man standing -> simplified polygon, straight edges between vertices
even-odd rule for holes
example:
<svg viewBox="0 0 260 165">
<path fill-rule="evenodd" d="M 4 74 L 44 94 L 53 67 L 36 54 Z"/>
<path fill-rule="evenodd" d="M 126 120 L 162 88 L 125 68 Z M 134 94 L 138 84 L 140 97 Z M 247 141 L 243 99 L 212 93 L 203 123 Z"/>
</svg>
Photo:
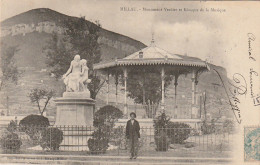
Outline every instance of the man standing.
<svg viewBox="0 0 260 165">
<path fill-rule="evenodd" d="M 129 142 L 130 152 L 131 154 L 130 159 L 136 159 L 137 157 L 138 148 L 139 142 L 138 138 L 140 138 L 140 131 L 139 133 L 140 129 L 139 123 L 136 119 L 135 121 L 136 115 L 133 111 L 131 114 L 130 112 L 130 117 L 131 119 L 127 122 L 126 131 L 126 137 Z"/>
</svg>

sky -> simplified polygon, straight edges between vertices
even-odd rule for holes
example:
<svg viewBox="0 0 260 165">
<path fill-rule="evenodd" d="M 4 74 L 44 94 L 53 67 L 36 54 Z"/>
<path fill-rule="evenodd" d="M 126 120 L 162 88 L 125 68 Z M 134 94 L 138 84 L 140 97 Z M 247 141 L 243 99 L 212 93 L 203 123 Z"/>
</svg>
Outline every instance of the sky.
<svg viewBox="0 0 260 165">
<path fill-rule="evenodd" d="M 162 48 L 172 53 L 194 56 L 226 68 L 231 65 L 237 53 L 242 50 L 236 48 L 241 44 L 244 48 L 246 40 L 241 41 L 240 38 L 248 32 L 253 32 L 258 33 L 258 29 L 256 28 L 259 24 L 254 25 L 255 21 L 260 16 L 253 13 L 260 9 L 253 3 L 248 2 L 248 7 L 241 3 L 225 2 L 182 2 L 178 1 L 174 2 L 164 1 L 101 1 L 75 0 L 43 0 L 1 0 L 1 21 L 10 17 L 35 8 L 49 8 L 70 16 L 85 16 L 87 20 L 94 21 L 98 19 L 103 28 L 125 35 L 149 45 L 153 34 L 157 46 Z M 150 9 L 182 9 L 182 11 L 167 11 L 143 11 L 143 8 Z M 210 10 L 212 8 L 224 10 L 226 12 L 205 12 L 206 7 Z M 120 11 L 121 7 L 134 8 L 139 11 Z M 193 12 L 194 9 L 204 9 L 204 12 Z M 190 9 L 184 12 L 184 8 Z"/>
</svg>

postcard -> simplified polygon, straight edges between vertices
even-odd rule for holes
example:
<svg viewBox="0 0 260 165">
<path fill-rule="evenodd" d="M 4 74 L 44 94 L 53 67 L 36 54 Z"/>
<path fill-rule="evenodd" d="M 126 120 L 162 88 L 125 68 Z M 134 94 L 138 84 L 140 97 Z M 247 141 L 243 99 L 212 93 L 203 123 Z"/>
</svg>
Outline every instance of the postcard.
<svg viewBox="0 0 260 165">
<path fill-rule="evenodd" d="M 1 22 L 0 105 L 0 163 L 45 164 L 190 164 L 260 164 L 260 21 L 260 1 L 146 1 L 60 0 L 0 0 Z"/>
</svg>

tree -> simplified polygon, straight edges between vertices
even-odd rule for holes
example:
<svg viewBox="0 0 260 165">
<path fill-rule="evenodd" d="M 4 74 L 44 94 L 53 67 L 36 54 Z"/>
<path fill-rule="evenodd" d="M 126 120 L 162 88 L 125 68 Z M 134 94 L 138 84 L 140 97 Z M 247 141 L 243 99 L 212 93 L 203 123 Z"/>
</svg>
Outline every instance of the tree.
<svg viewBox="0 0 260 165">
<path fill-rule="evenodd" d="M 66 71 L 70 65 L 72 59 L 75 54 L 79 54 L 82 59 L 88 60 L 87 65 L 89 69 L 89 77 L 91 81 L 88 85 L 88 89 L 90 90 L 91 98 L 95 99 L 97 94 L 103 85 L 105 81 L 101 79 L 93 69 L 93 64 L 101 61 L 100 45 L 98 42 L 99 34 L 101 26 L 97 21 L 94 23 L 86 21 L 84 17 L 82 17 L 76 20 L 69 20 L 65 22 L 65 29 L 64 36 L 59 36 L 54 34 L 51 40 L 44 50 L 47 56 L 47 65 L 52 68 L 52 73 L 54 73 L 57 78 L 61 77 Z"/>
<path fill-rule="evenodd" d="M 52 90 L 40 88 L 34 88 L 34 90 L 33 88 L 29 94 L 30 101 L 33 103 L 36 103 L 38 107 L 40 114 L 43 115 L 50 100 L 55 94 L 55 91 L 51 89 Z M 41 107 L 41 105 L 43 101 L 43 105 Z M 41 108 L 42 107 L 44 108 Z"/>
<path fill-rule="evenodd" d="M 147 117 L 151 117 L 155 114 L 160 101 L 161 101 L 161 92 L 162 94 L 161 83 L 162 83 L 160 73 L 159 71 L 150 72 L 146 72 L 137 68 L 133 71 L 128 73 L 127 87 L 128 91 L 128 96 L 133 99 L 135 103 L 141 104 L 145 105 Z M 168 75 L 166 75 L 165 80 L 165 89 L 169 86 L 172 79 L 173 78 Z M 151 113 L 154 112 L 153 114 Z"/>
<path fill-rule="evenodd" d="M 18 47 L 16 46 L 7 46 L 6 44 L 2 43 L 1 46 L 1 60 L 0 77 L 0 90 L 1 90 L 3 86 L 7 84 L 9 82 L 13 82 L 13 83 L 17 84 L 20 74 L 17 67 L 14 57 L 18 50 Z"/>
<path fill-rule="evenodd" d="M 50 72 L 58 79 L 59 78 L 66 72 L 68 68 L 65 66 L 69 66 L 72 59 L 73 59 L 73 55 L 71 52 L 71 46 L 66 37 L 61 36 L 55 33 L 53 33 L 52 36 L 52 38 L 48 41 L 46 46 L 44 47 L 43 51 L 46 55 L 46 64 L 51 68 Z"/>
</svg>

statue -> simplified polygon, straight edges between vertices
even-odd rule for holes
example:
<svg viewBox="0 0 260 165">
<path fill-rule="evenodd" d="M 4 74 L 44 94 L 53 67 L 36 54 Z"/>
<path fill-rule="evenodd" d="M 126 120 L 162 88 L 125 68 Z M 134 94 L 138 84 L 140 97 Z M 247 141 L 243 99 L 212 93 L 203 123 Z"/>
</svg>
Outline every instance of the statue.
<svg viewBox="0 0 260 165">
<path fill-rule="evenodd" d="M 75 56 L 73 61 L 71 61 L 70 67 L 67 72 L 63 75 L 64 82 L 66 86 L 66 92 L 74 92 L 79 91 L 79 86 L 78 81 L 80 77 L 81 72 L 80 57 L 81 56 L 77 55 Z"/>
<path fill-rule="evenodd" d="M 80 90 L 84 91 L 88 91 L 87 87 L 88 86 L 83 83 L 87 83 L 86 84 L 90 83 L 90 81 L 92 80 L 88 79 L 88 70 L 89 70 L 87 66 L 87 60 L 83 59 L 79 62 L 81 62 L 81 77 L 79 81 L 80 86 L 81 88 Z"/>
<path fill-rule="evenodd" d="M 84 83 L 89 83 L 90 81 L 90 79 L 88 79 L 88 72 L 87 61 L 84 59 L 80 60 L 80 56 L 78 55 L 76 55 L 73 61 L 71 61 L 70 67 L 67 72 L 63 75 L 64 82 L 66 86 L 66 92 L 84 92 L 88 91 L 87 87 L 85 87 Z"/>
</svg>

